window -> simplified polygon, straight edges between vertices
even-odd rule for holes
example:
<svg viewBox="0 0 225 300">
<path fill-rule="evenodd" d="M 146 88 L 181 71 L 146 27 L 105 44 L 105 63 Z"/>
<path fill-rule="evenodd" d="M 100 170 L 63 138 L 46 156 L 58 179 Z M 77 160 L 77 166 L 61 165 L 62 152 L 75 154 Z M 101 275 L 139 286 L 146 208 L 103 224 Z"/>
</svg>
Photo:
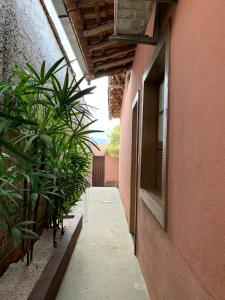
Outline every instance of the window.
<svg viewBox="0 0 225 300">
<path fill-rule="evenodd" d="M 140 197 L 163 228 L 166 228 L 166 192 L 167 170 L 167 114 L 168 92 L 167 88 L 168 84 L 168 64 L 166 52 L 168 48 L 165 42 L 161 45 L 159 53 L 153 63 L 152 66 L 147 74 L 144 82 L 143 99 L 142 128 L 141 168 L 140 189 Z"/>
<path fill-rule="evenodd" d="M 159 89 L 158 109 L 158 130 L 157 134 L 156 151 L 156 162 L 155 181 L 155 188 L 161 195 L 162 189 L 162 169 L 163 149 L 163 134 L 164 114 L 164 81 L 160 84 Z"/>
</svg>

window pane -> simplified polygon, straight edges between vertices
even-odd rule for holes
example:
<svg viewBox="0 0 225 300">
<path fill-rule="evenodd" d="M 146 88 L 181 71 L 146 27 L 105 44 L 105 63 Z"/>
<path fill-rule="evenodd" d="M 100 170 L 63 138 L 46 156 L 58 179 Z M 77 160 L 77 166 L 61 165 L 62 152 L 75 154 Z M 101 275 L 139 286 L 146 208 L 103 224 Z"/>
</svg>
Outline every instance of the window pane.
<svg viewBox="0 0 225 300">
<path fill-rule="evenodd" d="M 163 114 L 160 114 L 158 120 L 158 141 L 161 142 L 163 141 L 163 121 L 164 117 Z"/>
<path fill-rule="evenodd" d="M 163 118 L 164 102 L 164 80 L 159 87 L 159 109 L 158 126 L 158 141 L 162 142 L 163 140 Z"/>
<path fill-rule="evenodd" d="M 164 81 L 163 81 L 160 86 L 159 91 L 159 112 L 162 111 L 163 111 L 164 107 Z"/>
</svg>

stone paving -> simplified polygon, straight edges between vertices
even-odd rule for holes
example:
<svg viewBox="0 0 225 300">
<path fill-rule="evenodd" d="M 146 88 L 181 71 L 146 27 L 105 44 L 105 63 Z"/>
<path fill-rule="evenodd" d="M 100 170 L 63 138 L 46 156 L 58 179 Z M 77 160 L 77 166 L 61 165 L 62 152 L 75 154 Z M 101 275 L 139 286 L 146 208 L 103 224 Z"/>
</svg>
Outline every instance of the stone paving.
<svg viewBox="0 0 225 300">
<path fill-rule="evenodd" d="M 133 253 L 134 251 L 133 242 L 128 230 L 128 226 L 117 188 L 90 188 L 87 193 L 84 203 L 84 225 L 75 250 L 73 254 L 61 286 L 56 300 L 149 300 L 149 296 L 136 258 Z"/>
</svg>

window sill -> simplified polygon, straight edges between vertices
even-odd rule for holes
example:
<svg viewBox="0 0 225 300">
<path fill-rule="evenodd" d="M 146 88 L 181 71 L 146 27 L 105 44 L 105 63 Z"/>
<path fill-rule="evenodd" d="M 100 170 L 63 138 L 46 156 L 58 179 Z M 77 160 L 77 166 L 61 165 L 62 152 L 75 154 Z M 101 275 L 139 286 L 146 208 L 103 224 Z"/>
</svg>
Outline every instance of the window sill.
<svg viewBox="0 0 225 300">
<path fill-rule="evenodd" d="M 166 224 L 165 219 L 165 205 L 162 197 L 161 197 L 157 194 L 155 192 L 149 191 L 146 190 L 141 188 L 140 191 L 140 197 L 141 199 L 151 212 L 152 214 L 156 219 L 165 231 Z"/>
</svg>

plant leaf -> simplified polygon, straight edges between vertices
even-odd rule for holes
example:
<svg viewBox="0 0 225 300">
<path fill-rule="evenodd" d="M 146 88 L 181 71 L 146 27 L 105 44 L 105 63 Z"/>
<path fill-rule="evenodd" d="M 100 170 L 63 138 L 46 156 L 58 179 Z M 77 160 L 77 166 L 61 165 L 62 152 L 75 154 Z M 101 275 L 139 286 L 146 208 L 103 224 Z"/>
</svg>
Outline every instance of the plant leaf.
<svg viewBox="0 0 225 300">
<path fill-rule="evenodd" d="M 33 224 L 35 224 L 35 222 L 33 221 L 24 221 L 19 223 L 18 224 L 17 222 L 16 227 L 21 227 Z"/>
<path fill-rule="evenodd" d="M 33 160 L 29 158 L 21 152 L 17 150 L 17 148 L 13 146 L 14 145 L 8 142 L 4 139 L 0 137 L 0 146 L 2 146 L 9 150 L 10 152 L 14 153 L 14 154 L 19 156 L 24 159 L 28 161 L 33 162 Z"/>
<path fill-rule="evenodd" d="M 57 68 L 62 62 L 64 59 L 64 57 L 63 57 L 57 61 L 48 71 L 45 76 L 42 82 L 43 83 L 47 82 L 49 78 L 53 75 Z"/>
<path fill-rule="evenodd" d="M 40 136 L 43 141 L 46 145 L 48 147 L 51 149 L 53 148 L 53 145 L 51 137 L 47 136 L 49 135 L 43 134 Z"/>
<path fill-rule="evenodd" d="M 36 240 L 40 239 L 40 236 L 31 230 L 30 230 L 26 228 L 22 228 L 22 230 L 21 228 L 22 232 L 24 232 L 29 235 L 31 239 L 38 239 Z"/>
<path fill-rule="evenodd" d="M 22 238 L 21 231 L 15 227 L 14 226 L 11 230 L 11 235 L 13 242 L 15 246 L 19 246 L 21 244 L 22 240 Z"/>
<path fill-rule="evenodd" d="M 38 194 L 36 193 L 32 193 L 31 196 L 31 202 L 35 205 L 38 198 Z"/>
<path fill-rule="evenodd" d="M 3 113 L 5 112 L 0 112 L 0 117 L 5 119 L 14 121 L 20 124 L 36 125 L 38 124 L 34 122 L 29 120 L 25 119 L 22 118 L 17 116 L 13 116 L 9 114 Z"/>
</svg>

